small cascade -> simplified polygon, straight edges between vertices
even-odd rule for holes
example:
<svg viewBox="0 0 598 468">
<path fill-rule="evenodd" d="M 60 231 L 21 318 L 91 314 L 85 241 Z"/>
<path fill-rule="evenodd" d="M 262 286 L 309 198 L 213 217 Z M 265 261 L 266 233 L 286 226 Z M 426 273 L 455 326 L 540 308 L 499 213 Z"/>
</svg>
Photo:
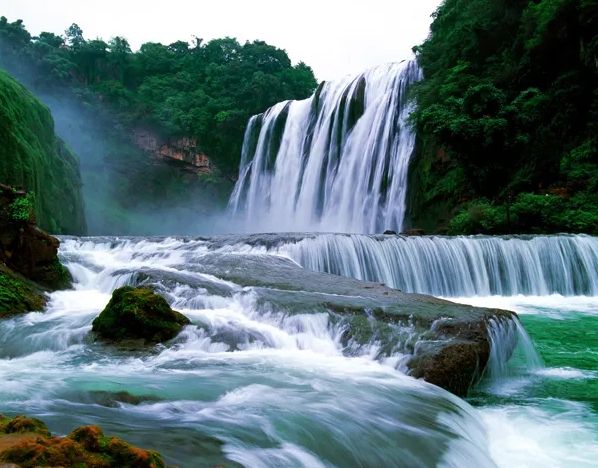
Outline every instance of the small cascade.
<svg viewBox="0 0 598 468">
<path fill-rule="evenodd" d="M 497 384 L 510 376 L 508 364 L 511 357 L 514 352 L 520 352 L 523 358 L 526 370 L 532 372 L 543 368 L 542 360 L 534 346 L 528 334 L 517 317 L 511 319 L 492 319 L 488 325 L 488 334 L 491 347 L 490 356 L 486 370 L 486 374 L 489 380 L 493 384 Z"/>
<path fill-rule="evenodd" d="M 421 71 L 413 61 L 399 64 L 388 64 L 373 68 L 357 76 L 350 76 L 338 82 L 323 83 L 311 98 L 303 101 L 279 103 L 264 113 L 251 119 L 246 132 L 242 155 L 239 180 L 229 203 L 229 211 L 234 218 L 241 219 L 242 230 L 265 232 L 302 231 L 381 232 L 387 229 L 401 230 L 404 217 L 408 162 L 415 146 L 415 139 L 406 122 L 411 110 L 407 97 L 407 87 L 421 78 Z"/>
<path fill-rule="evenodd" d="M 518 295 L 541 296 L 556 294 L 567 296 L 598 296 L 598 238 L 582 235 L 495 237 L 476 236 L 470 237 L 409 237 L 323 234 L 282 241 L 269 249 L 273 253 L 288 256 L 307 269 L 376 282 L 380 282 L 403 291 L 449 297 L 489 296 L 493 295 L 510 296 Z"/>
</svg>

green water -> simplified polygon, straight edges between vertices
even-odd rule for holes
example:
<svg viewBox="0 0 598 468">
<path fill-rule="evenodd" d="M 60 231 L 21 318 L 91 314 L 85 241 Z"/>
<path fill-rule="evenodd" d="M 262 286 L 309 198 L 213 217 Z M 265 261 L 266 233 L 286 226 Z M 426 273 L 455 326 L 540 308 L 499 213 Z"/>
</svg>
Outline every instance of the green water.
<svg viewBox="0 0 598 468">
<path fill-rule="evenodd" d="M 527 297 L 522 305 L 514 298 L 510 308 L 519 312 L 521 321 L 530 337 L 544 364 L 544 368 L 530 369 L 521 348 L 517 350 L 509 363 L 509 375 L 499 382 L 484 382 L 468 400 L 479 412 L 488 429 L 490 437 L 490 452 L 500 468 L 550 467 L 555 468 L 581 468 L 598 466 L 598 314 L 592 299 L 578 310 L 564 298 L 559 298 L 554 305 L 544 297 L 535 304 Z"/>
<path fill-rule="evenodd" d="M 598 317 L 571 312 L 563 319 L 557 319 L 540 315 L 522 315 L 521 320 L 533 340 L 549 371 L 553 369 L 565 369 L 564 373 L 578 378 L 562 378 L 542 379 L 541 385 L 535 385 L 533 389 L 536 398 L 551 398 L 571 400 L 586 403 L 594 412 L 598 413 Z"/>
</svg>

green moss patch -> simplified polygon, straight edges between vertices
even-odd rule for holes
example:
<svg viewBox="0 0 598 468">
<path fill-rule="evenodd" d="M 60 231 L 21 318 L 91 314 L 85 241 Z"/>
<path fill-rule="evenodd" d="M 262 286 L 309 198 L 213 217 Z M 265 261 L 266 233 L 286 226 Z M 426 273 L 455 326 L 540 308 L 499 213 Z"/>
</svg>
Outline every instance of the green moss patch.
<svg viewBox="0 0 598 468">
<path fill-rule="evenodd" d="M 109 303 L 99 316 L 93 321 L 93 331 L 102 339 L 112 341 L 143 340 L 148 343 L 158 343 L 174 338 L 190 321 L 184 315 L 172 310 L 164 298 L 148 290 L 126 286 L 115 290 Z"/>
<path fill-rule="evenodd" d="M 29 284 L 6 271 L 0 270 L 0 318 L 6 318 L 18 314 L 33 311 L 42 310 L 47 300 L 45 296 L 37 291 Z"/>
</svg>

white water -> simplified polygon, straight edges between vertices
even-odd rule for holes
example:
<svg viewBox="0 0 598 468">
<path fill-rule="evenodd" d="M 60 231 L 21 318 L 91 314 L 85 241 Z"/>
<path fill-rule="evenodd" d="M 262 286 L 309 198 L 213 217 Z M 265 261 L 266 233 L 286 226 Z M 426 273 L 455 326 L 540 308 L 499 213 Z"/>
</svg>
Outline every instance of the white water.
<svg viewBox="0 0 598 468">
<path fill-rule="evenodd" d="M 229 204 L 229 212 L 241 221 L 242 229 L 252 232 L 317 231 L 354 232 L 381 232 L 387 229 L 401 230 L 404 218 L 408 163 L 416 141 L 405 122 L 412 108 L 407 104 L 406 87 L 419 79 L 421 73 L 414 61 L 401 64 L 386 64 L 337 82 L 324 83 L 320 91 L 305 101 L 279 103 L 262 115 L 252 118 L 247 129 L 241 163 L 240 176 Z"/>
<path fill-rule="evenodd" d="M 63 241 L 62 255 L 78 282 L 74 290 L 54 293 L 46 311 L 0 321 L 0 413 L 41 416 L 55 432 L 66 433 L 81 424 L 99 423 L 107 433 L 122 436 L 129 442 L 158 450 L 181 467 L 230 465 L 232 459 L 247 467 L 346 467 L 371 466 L 404 467 L 463 467 L 463 458 L 476 467 L 496 467 L 489 455 L 485 431 L 474 410 L 467 403 L 432 385 L 407 377 L 394 369 L 400 354 L 386 364 L 374 360 L 368 346 L 347 356 L 341 343 L 342 325 L 333 323 L 328 314 L 288 313 L 282 308 L 259 302 L 255 291 L 192 270 L 206 250 L 205 242 L 180 240 L 68 240 Z M 135 273 L 147 268 L 164 273 L 163 283 L 174 306 L 192 320 L 170 348 L 159 347 L 152 353 L 122 352 L 88 340 L 92 322 L 106 304 L 113 289 L 135 280 Z M 162 401 L 108 408 L 95 403 L 93 391 L 124 391 L 139 395 L 154 395 Z M 173 272 L 203 282 L 205 288 L 167 281 Z M 213 446 L 211 454 L 202 444 L 210 435 L 223 441 L 224 459 Z M 231 293 L 221 295 L 208 292 L 213 287 Z"/>
<path fill-rule="evenodd" d="M 334 323 L 327 314 L 295 313 L 259 301 L 255 290 L 195 272 L 192 265 L 201 263 L 202 256 L 215 248 L 232 254 L 251 251 L 260 256 L 266 249 L 193 239 L 63 240 L 62 255 L 78 282 L 75 290 L 55 292 L 47 310 L 0 322 L 0 413 L 40 416 L 58 433 L 67 433 L 78 425 L 98 423 L 110 434 L 118 435 L 135 444 L 156 449 L 181 467 L 231 465 L 231 459 L 247 467 L 462 467 L 538 468 L 548 466 L 563 468 L 592 467 L 598 450 L 598 423 L 585 406 L 566 401 L 532 400 L 521 406 L 512 401 L 474 408 L 444 391 L 396 372 L 400 354 L 384 361 L 375 361 L 377 343 L 347 353 L 342 344 L 342 324 Z M 90 324 L 106 304 L 114 288 L 135 281 L 135 273 L 148 268 L 165 273 L 165 296 L 194 323 L 184 329 L 171 348 L 158 347 L 154 353 L 123 353 L 89 341 Z M 534 380 L 596 378 L 594 374 L 572 369 L 544 368 L 534 360 L 535 352 L 517 323 L 497 323 L 492 333 L 494 344 L 488 391 L 504 398 L 516 398 Z M 97 404 L 92 392 L 99 390 L 158 396 L 161 401 L 107 408 Z M 516 336 L 524 346 L 515 353 L 523 355 L 523 375 L 504 365 L 505 344 Z M 172 272 L 201 281 L 204 287 L 166 281 Z M 206 441 L 210 435 L 224 441 L 223 455 Z M 486 306 L 496 306 L 496 297 L 472 299 Z M 580 413 L 591 418 L 579 423 Z"/>
<path fill-rule="evenodd" d="M 450 297 L 534 295 L 545 296 L 556 294 L 567 296 L 598 296 L 598 238 L 582 235 L 541 236 L 533 237 L 408 237 L 324 234 L 308 236 L 297 242 L 287 242 L 270 249 L 274 252 L 288 256 L 307 269 L 326 272 L 359 279 L 380 282 L 404 291 Z"/>
</svg>

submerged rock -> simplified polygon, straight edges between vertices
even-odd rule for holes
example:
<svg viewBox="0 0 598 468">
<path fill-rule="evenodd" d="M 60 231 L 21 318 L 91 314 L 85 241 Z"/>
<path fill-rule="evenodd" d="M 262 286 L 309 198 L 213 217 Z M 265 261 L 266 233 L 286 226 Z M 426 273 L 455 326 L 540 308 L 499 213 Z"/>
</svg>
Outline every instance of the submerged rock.
<svg viewBox="0 0 598 468">
<path fill-rule="evenodd" d="M 146 289 L 141 289 L 125 286 L 114 291 L 111 299 L 107 306 L 93 322 L 92 330 L 100 339 L 115 342 L 135 340 L 142 340 L 148 344 L 154 344 L 170 340 L 178 334 L 184 326 L 190 324 L 190 320 L 179 312 L 172 310 L 164 298 Z"/>
<path fill-rule="evenodd" d="M 52 437 L 42 420 L 34 418 L 27 418 L 21 415 L 9 420 L 0 414 L 0 462 L 12 463 L 21 468 L 48 467 L 57 467 L 132 468 L 165 468 L 165 464 L 160 454 L 154 451 L 141 449 L 130 445 L 113 436 L 104 436 L 103 431 L 96 425 L 81 427 L 75 430 L 66 437 Z"/>
<path fill-rule="evenodd" d="M 134 405 L 139 405 L 148 402 L 157 402 L 163 399 L 153 395 L 134 395 L 126 391 L 111 392 L 109 391 L 92 391 L 91 396 L 94 402 L 102 406 L 117 408 L 122 403 Z"/>
</svg>

